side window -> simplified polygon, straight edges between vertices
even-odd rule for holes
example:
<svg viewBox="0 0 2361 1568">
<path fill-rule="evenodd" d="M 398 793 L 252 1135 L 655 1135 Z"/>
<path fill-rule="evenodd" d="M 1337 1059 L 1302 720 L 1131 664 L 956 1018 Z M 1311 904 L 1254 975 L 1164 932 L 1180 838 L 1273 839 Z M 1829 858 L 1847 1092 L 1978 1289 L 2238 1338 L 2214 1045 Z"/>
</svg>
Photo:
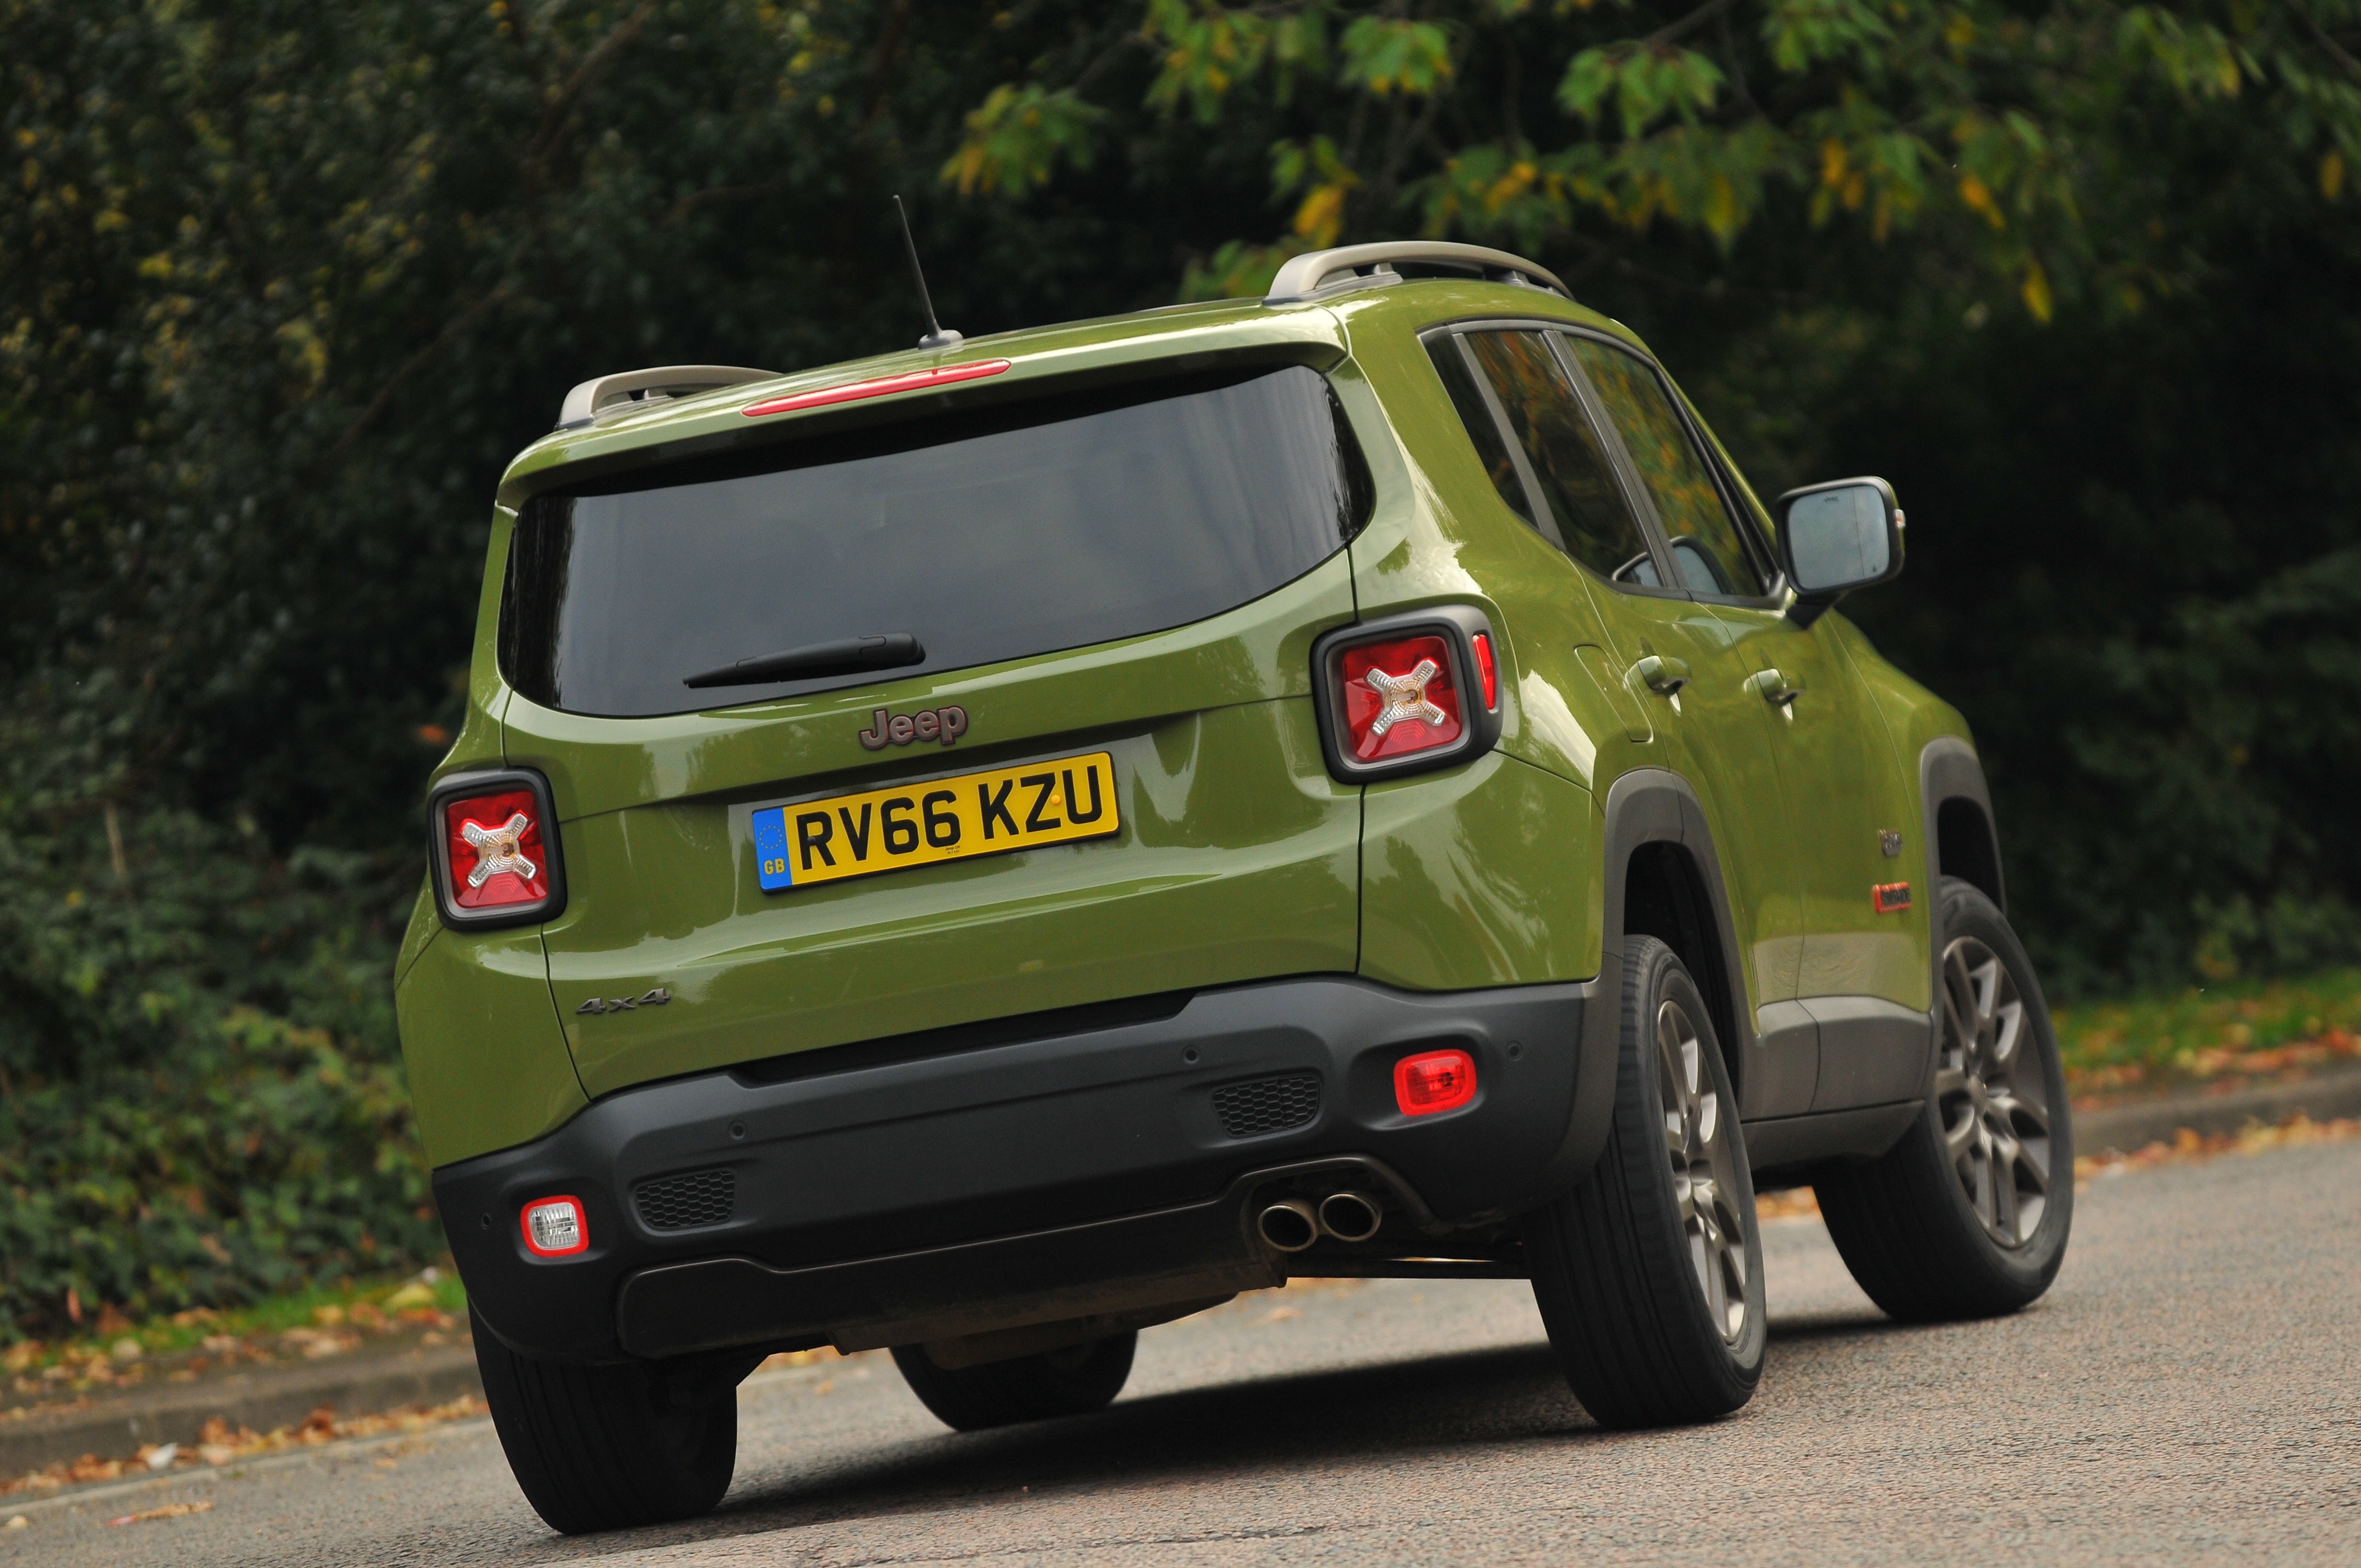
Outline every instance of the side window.
<svg viewBox="0 0 2361 1568">
<path fill-rule="evenodd" d="M 1529 524 L 1533 522 L 1527 494 L 1501 433 L 1471 376 L 1456 336 L 1446 334 L 1428 341 L 1429 355 L 1502 501 Z"/>
<path fill-rule="evenodd" d="M 1543 334 L 1533 331 L 1469 334 L 1466 339 L 1507 415 L 1512 431 L 1523 448 L 1567 551 L 1576 561 L 1610 578 L 1658 587 L 1658 576 L 1644 538 L 1585 409 Z"/>
<path fill-rule="evenodd" d="M 1711 467 L 1696 445 L 1665 386 L 1651 367 L 1635 356 L 1594 339 L 1569 336 L 1564 340 L 1584 370 L 1620 432 L 1635 467 L 1654 503 L 1685 587 L 1701 594 L 1749 598 L 1764 594 L 1768 586 L 1727 506 Z"/>
</svg>

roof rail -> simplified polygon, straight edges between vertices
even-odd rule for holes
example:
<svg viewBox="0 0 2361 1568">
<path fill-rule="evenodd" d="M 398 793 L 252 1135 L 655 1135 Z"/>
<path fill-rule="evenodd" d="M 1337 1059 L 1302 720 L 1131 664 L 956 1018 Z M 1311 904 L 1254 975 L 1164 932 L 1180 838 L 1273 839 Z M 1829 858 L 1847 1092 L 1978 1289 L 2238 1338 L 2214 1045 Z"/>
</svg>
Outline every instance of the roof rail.
<svg viewBox="0 0 2361 1568">
<path fill-rule="evenodd" d="M 1391 262 L 1431 263 L 1477 268 L 1487 280 L 1547 287 L 1572 300 L 1571 291 L 1554 273 L 1512 254 L 1483 247 L 1443 241 L 1398 241 L 1361 244 L 1322 250 L 1293 258 L 1279 269 L 1264 301 L 1266 304 L 1286 303 L 1306 298 L 1344 274 L 1351 278 L 1365 269 L 1376 274 L 1392 274 Z"/>
<path fill-rule="evenodd" d="M 729 386 L 777 378 L 781 372 L 746 367 L 686 365 L 659 367 L 604 376 L 577 384 L 566 396 L 557 430 L 575 428 L 589 423 L 602 409 L 632 398 L 633 394 L 653 393 L 667 396 L 711 390 Z"/>
</svg>

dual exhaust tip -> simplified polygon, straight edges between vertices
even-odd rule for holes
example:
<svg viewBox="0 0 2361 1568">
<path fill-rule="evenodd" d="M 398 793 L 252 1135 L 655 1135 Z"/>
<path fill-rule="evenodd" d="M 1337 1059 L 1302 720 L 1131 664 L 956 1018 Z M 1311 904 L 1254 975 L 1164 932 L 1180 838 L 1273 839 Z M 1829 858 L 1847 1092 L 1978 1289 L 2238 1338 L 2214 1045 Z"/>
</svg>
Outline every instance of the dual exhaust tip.
<svg viewBox="0 0 2361 1568">
<path fill-rule="evenodd" d="M 1327 1195 L 1316 1205 L 1293 1196 L 1272 1201 L 1258 1213 L 1256 1225 L 1263 1240 L 1279 1252 L 1293 1253 L 1307 1249 L 1323 1234 L 1345 1243 L 1369 1241 L 1377 1233 L 1382 1222 L 1382 1207 L 1377 1199 L 1358 1191 L 1342 1190 Z"/>
</svg>

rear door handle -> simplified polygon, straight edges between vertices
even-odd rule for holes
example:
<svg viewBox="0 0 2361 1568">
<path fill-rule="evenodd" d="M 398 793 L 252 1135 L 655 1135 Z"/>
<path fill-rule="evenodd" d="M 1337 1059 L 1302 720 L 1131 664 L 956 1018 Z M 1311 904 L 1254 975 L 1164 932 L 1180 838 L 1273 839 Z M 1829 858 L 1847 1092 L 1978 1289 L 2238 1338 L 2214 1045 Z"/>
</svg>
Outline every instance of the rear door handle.
<svg viewBox="0 0 2361 1568">
<path fill-rule="evenodd" d="M 1633 666 L 1633 672 L 1653 693 L 1669 697 L 1675 696 L 1690 680 L 1689 668 L 1683 660 L 1649 654 Z"/>
<path fill-rule="evenodd" d="M 1792 709 L 1792 705 L 1806 688 L 1806 683 L 1800 675 L 1789 675 L 1773 668 L 1761 671 L 1748 678 L 1747 685 L 1772 705 L 1786 709 Z"/>
</svg>

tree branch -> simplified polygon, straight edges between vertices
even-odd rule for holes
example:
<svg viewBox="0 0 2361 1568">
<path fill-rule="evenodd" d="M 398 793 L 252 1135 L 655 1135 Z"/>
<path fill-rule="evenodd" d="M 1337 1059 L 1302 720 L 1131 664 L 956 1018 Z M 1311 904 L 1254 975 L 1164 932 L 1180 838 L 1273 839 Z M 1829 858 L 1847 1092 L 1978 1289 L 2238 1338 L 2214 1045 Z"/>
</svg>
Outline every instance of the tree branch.
<svg viewBox="0 0 2361 1568">
<path fill-rule="evenodd" d="M 1707 4 L 1661 28 L 1656 32 L 1638 40 L 1631 46 L 1635 50 L 1653 49 L 1675 40 L 1730 8 L 1736 0 L 1708 0 Z"/>
<path fill-rule="evenodd" d="M 506 286 L 497 288 L 449 322 L 434 339 L 409 358 L 379 389 L 368 404 L 332 445 L 314 468 L 324 466 L 339 456 L 353 441 L 389 407 L 399 389 L 485 314 L 511 297 Z"/>
<path fill-rule="evenodd" d="M 642 4 L 585 56 L 583 61 L 545 108 L 542 122 L 522 159 L 528 166 L 539 164 L 547 154 L 557 137 L 564 115 L 582 92 L 620 50 L 635 40 L 656 8 L 657 0 L 642 0 Z"/>
<path fill-rule="evenodd" d="M 2361 79 L 2361 61 L 2343 48 L 2335 39 L 2292 0 L 2289 0 L 2288 7 L 2319 45 L 2349 72 Z"/>
</svg>

